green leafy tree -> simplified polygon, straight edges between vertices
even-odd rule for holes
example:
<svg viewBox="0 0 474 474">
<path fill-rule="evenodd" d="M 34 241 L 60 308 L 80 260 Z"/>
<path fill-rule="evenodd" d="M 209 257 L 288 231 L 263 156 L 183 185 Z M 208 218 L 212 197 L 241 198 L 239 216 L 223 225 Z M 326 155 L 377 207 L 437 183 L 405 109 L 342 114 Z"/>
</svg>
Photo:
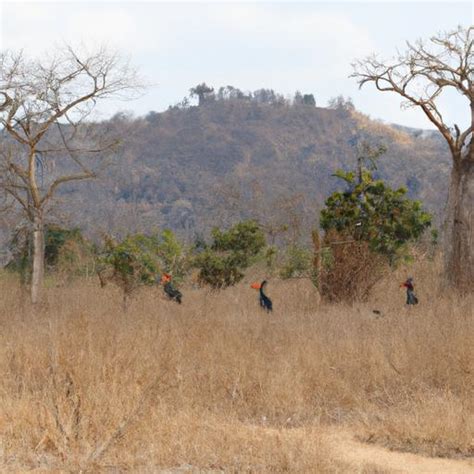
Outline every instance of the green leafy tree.
<svg viewBox="0 0 474 474">
<path fill-rule="evenodd" d="M 261 253 L 266 244 L 263 231 L 255 221 L 245 221 L 235 225 L 225 232 L 215 227 L 212 232 L 212 244 L 201 246 L 201 250 L 195 259 L 195 265 L 199 270 L 198 278 L 201 283 L 219 289 L 234 285 L 244 277 L 244 270 L 250 266 Z"/>
<path fill-rule="evenodd" d="M 322 296 L 333 301 L 353 301 L 357 299 L 366 299 L 372 287 L 381 277 L 387 266 L 395 264 L 399 258 L 406 256 L 406 249 L 409 242 L 416 241 L 431 224 L 431 215 L 423 210 L 420 202 L 408 199 L 406 188 L 391 189 L 383 180 L 373 178 L 372 171 L 377 170 L 377 160 L 387 150 L 384 145 L 374 146 L 364 140 L 356 141 L 357 163 L 356 171 L 338 170 L 335 175 L 346 183 L 346 190 L 333 193 L 326 201 L 320 216 L 320 225 L 325 232 L 322 247 L 315 241 L 315 274 Z M 327 265 L 321 265 L 322 250 L 330 252 L 331 259 L 325 258 Z"/>
<path fill-rule="evenodd" d="M 158 237 L 156 250 L 157 250 L 161 272 L 165 272 L 173 275 L 173 279 L 178 282 L 184 278 L 190 266 L 190 261 L 188 249 L 179 241 L 174 232 L 169 229 L 165 229 Z"/>
<path fill-rule="evenodd" d="M 158 256 L 158 242 L 156 237 L 148 237 L 141 234 L 128 236 L 119 243 L 109 237 L 106 238 L 103 252 L 100 258 L 100 264 L 98 273 L 101 284 L 104 287 L 109 281 L 117 286 L 122 290 L 123 298 L 123 308 L 126 312 L 129 299 L 137 289 L 143 286 L 150 286 L 155 284 L 156 278 L 160 268 Z"/>
<path fill-rule="evenodd" d="M 333 193 L 325 202 L 325 208 L 321 210 L 320 226 L 327 232 L 332 229 L 351 239 L 368 242 L 370 250 L 386 256 L 392 264 L 400 257 L 408 242 L 417 240 L 431 224 L 432 216 L 423 209 L 419 201 L 410 200 L 406 196 L 407 192 L 406 188 L 392 189 L 381 180 L 374 180 L 371 172 L 363 170 L 358 181 L 353 171 L 347 172 L 340 170 L 335 174 L 349 186 L 346 190 Z"/>
<path fill-rule="evenodd" d="M 123 306 L 126 311 L 129 299 L 140 287 L 154 285 L 161 274 L 166 272 L 173 275 L 174 280 L 178 282 L 184 278 L 190 266 L 189 252 L 170 229 L 166 229 L 159 234 L 152 236 L 147 236 L 140 234 L 128 236 L 119 243 L 108 236 L 105 240 L 104 249 L 99 259 L 98 275 L 102 286 L 111 281 L 123 291 Z"/>
</svg>

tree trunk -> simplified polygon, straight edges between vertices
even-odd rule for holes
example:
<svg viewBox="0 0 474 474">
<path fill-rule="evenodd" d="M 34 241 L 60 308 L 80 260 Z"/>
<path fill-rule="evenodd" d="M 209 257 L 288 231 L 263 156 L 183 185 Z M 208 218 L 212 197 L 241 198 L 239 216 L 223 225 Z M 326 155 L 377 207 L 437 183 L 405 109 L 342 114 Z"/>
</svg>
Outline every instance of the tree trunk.
<svg viewBox="0 0 474 474">
<path fill-rule="evenodd" d="M 319 231 L 317 228 L 312 231 L 313 251 L 313 269 L 314 281 L 319 291 L 322 283 L 320 281 L 321 277 L 321 243 Z"/>
<path fill-rule="evenodd" d="M 44 237 L 44 229 L 43 216 L 41 211 L 37 211 L 34 218 L 33 225 L 33 261 L 32 270 L 31 293 L 31 300 L 34 305 L 40 301 L 40 295 L 43 284 L 44 274 L 44 260 L 45 256 Z"/>
<path fill-rule="evenodd" d="M 447 212 L 446 231 L 446 266 L 446 279 L 451 286 L 463 293 L 474 292 L 474 160 L 469 155 L 455 163 L 452 169 Z"/>
</svg>

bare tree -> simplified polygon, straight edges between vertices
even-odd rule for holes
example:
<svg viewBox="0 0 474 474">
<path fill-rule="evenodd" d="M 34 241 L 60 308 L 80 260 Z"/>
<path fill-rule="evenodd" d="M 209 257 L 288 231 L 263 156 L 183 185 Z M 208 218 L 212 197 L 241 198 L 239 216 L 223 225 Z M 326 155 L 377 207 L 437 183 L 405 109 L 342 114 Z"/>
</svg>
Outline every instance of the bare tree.
<svg viewBox="0 0 474 474">
<path fill-rule="evenodd" d="M 360 87 L 367 83 L 373 83 L 379 91 L 396 93 L 404 99 L 407 106 L 419 107 L 440 132 L 448 144 L 453 164 L 450 181 L 445 230 L 446 277 L 451 286 L 463 292 L 472 292 L 474 288 L 474 143 L 473 139 L 474 123 L 474 50 L 473 45 L 474 27 L 465 28 L 459 27 L 456 30 L 433 37 L 427 42 L 420 40 L 414 44 L 407 43 L 407 50 L 391 62 L 382 62 L 374 56 L 355 62 L 353 76 L 358 79 Z M 470 105 L 470 124 L 463 130 L 455 123 L 452 128 L 447 124 L 440 109 L 439 98 L 446 90 L 453 90 L 465 97 Z"/>
<path fill-rule="evenodd" d="M 67 46 L 56 50 L 53 56 L 42 59 L 28 59 L 22 53 L 4 52 L 0 55 L 0 96 L 3 100 L 0 106 L 0 189 L 21 208 L 32 228 L 33 238 L 33 255 L 31 297 L 34 304 L 39 300 L 44 270 L 44 226 L 53 198 L 60 187 L 68 183 L 94 178 L 104 157 L 112 152 L 119 141 L 108 125 L 86 122 L 98 102 L 111 97 L 131 98 L 141 90 L 136 72 L 119 56 L 102 48 L 93 54 L 78 51 Z"/>
</svg>

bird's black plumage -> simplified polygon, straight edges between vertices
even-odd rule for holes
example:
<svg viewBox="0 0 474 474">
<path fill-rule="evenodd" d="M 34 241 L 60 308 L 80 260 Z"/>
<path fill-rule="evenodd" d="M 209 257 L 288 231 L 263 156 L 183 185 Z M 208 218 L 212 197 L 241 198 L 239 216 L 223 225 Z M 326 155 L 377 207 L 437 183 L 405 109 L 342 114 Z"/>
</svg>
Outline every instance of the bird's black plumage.
<svg viewBox="0 0 474 474">
<path fill-rule="evenodd" d="M 164 284 L 164 291 L 168 297 L 170 299 L 175 301 L 180 304 L 182 303 L 182 294 L 179 290 L 174 287 L 170 281 L 169 281 Z"/>
<path fill-rule="evenodd" d="M 264 293 L 264 287 L 267 283 L 266 279 L 261 284 L 259 291 L 259 298 L 260 306 L 268 312 L 271 312 L 273 308 L 272 302 L 270 298 Z"/>
<path fill-rule="evenodd" d="M 415 294 L 414 291 L 414 284 L 413 279 L 414 278 L 410 277 L 401 285 L 407 289 L 407 297 L 406 304 L 409 305 L 414 305 L 418 304 L 418 299 Z"/>
</svg>

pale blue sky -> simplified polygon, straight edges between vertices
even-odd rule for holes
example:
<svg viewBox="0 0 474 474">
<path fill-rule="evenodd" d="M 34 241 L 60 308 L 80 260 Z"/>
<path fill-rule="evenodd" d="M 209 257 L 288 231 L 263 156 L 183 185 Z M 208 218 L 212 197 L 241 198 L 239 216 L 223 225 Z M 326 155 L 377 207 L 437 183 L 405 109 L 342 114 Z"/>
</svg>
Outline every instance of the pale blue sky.
<svg viewBox="0 0 474 474">
<path fill-rule="evenodd" d="M 332 2 L 259 2 L 231 3 L 223 2 L 201 3 L 123 2 L 41 2 L 4 1 L 0 9 L 1 21 L 0 48 L 22 49 L 31 54 L 40 54 L 63 41 L 74 44 L 84 43 L 89 46 L 106 43 L 128 54 L 145 78 L 154 84 L 142 98 L 132 103 L 109 103 L 103 111 L 104 116 L 124 108 L 140 115 L 152 110 L 160 111 L 181 100 L 193 85 L 203 81 L 215 87 L 231 84 L 244 90 L 272 88 L 281 93 L 293 95 L 295 90 L 314 94 L 319 105 L 324 106 L 331 97 L 341 94 L 352 97 L 357 108 L 376 119 L 429 129 L 430 125 L 421 112 L 401 110 L 398 97 L 377 92 L 370 86 L 359 91 L 354 80 L 347 77 L 351 71 L 350 62 L 375 51 L 386 57 L 392 56 L 398 48 L 403 49 L 405 40 L 413 40 L 461 25 L 473 24 L 473 2 L 467 2 Z M 467 124 L 467 106 L 451 97 L 443 104 L 447 121 Z"/>
</svg>

